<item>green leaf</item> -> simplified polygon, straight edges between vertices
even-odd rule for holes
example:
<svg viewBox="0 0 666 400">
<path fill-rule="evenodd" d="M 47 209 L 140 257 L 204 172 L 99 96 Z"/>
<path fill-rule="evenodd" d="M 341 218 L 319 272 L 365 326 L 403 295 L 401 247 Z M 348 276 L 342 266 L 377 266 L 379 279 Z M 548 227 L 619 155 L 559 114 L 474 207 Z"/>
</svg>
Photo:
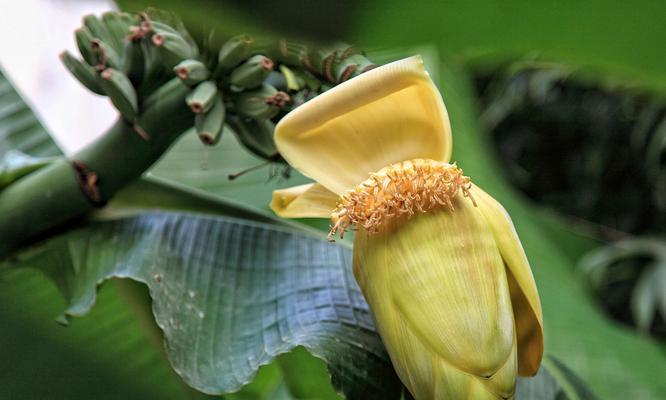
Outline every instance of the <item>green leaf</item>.
<svg viewBox="0 0 666 400">
<path fill-rule="evenodd" d="M 168 212 L 156 213 L 97 222 L 54 238 L 39 246 L 20 255 L 13 265 L 40 269 L 57 282 L 67 301 L 66 315 L 84 315 L 94 304 L 97 284 L 113 277 L 130 278 L 147 284 L 153 299 L 153 310 L 157 323 L 163 331 L 168 355 L 175 370 L 192 386 L 207 393 L 225 393 L 237 390 L 250 381 L 260 366 L 269 363 L 275 356 L 301 345 L 327 362 L 334 387 L 351 398 L 399 398 L 400 385 L 374 328 L 369 311 L 351 272 L 351 249 L 291 229 L 232 218 Z"/>
<path fill-rule="evenodd" d="M 666 9 L 655 2 L 614 2 L 610 4 L 601 0 L 580 2 L 526 4 L 518 0 L 501 1 L 440 3 L 424 2 L 407 6 L 398 0 L 368 2 L 349 15 L 354 29 L 345 36 L 370 46 L 396 46 L 427 42 L 435 43 L 448 60 L 463 58 L 467 60 L 482 56 L 483 64 L 493 65 L 511 58 L 526 57 L 560 61 L 576 66 L 589 68 L 597 80 L 610 75 L 660 91 L 666 90 L 666 52 L 655 50 L 654 39 L 666 37 Z M 379 25 L 370 21 L 383 21 Z M 409 30 L 404 29 L 408 20 Z"/>
<path fill-rule="evenodd" d="M 125 398 L 181 398 L 190 391 L 170 369 L 160 349 L 161 343 L 153 344 L 138 322 L 139 317 L 120 294 L 117 285 L 109 286 L 99 294 L 98 307 L 88 317 L 65 329 L 54 322 L 52 318 L 63 310 L 62 296 L 56 291 L 52 283 L 35 273 L 24 271 L 20 273 L 0 271 L 0 318 L 3 322 L 0 338 L 3 351 L 0 363 L 0 385 L 3 389 L 3 394 L 11 398 L 39 398 L 68 399 L 80 396 L 84 398 L 106 398 L 119 396 Z M 33 157 L 46 157 L 62 155 L 61 151 L 0 69 L 0 158 L 11 156 L 11 152 L 20 151 Z"/>
<path fill-rule="evenodd" d="M 11 150 L 19 150 L 24 153 L 36 157 L 43 157 L 61 155 L 61 151 L 47 133 L 42 125 L 29 107 L 15 90 L 0 67 L 0 160 Z"/>
<path fill-rule="evenodd" d="M 639 329 L 645 332 L 649 332 L 653 319 L 657 310 L 659 294 L 657 285 L 658 283 L 659 263 L 655 263 L 645 266 L 646 270 L 642 272 L 633 290 L 630 302 L 631 311 L 635 322 Z"/>
<path fill-rule="evenodd" d="M 33 157 L 21 152 L 17 150 L 11 150 L 5 153 L 4 157 L 0 157 L 0 191 L 8 185 L 24 176 L 29 174 L 47 165 L 55 159 L 52 157 Z"/>
<path fill-rule="evenodd" d="M 285 382 L 290 392 L 295 398 L 304 399 L 315 397 L 322 400 L 339 398 L 336 392 L 331 388 L 329 375 L 325 365 L 321 360 L 313 360 L 314 357 L 308 353 L 306 349 L 299 347 L 292 351 L 279 356 L 277 362 L 284 374 Z"/>
<path fill-rule="evenodd" d="M 172 373 L 160 355 L 146 338 L 137 325 L 134 316 L 123 299 L 117 295 L 115 285 L 109 285 L 100 291 L 96 307 L 89 316 L 66 328 L 56 324 L 52 317 L 63 310 L 64 302 L 51 281 L 35 271 L 23 270 L 0 274 L 0 318 L 2 325 L 0 332 L 1 355 L 0 359 L 2 398 L 13 399 L 144 399 L 149 398 L 172 399 L 182 399 L 185 392 L 178 382 L 170 377 Z"/>
<path fill-rule="evenodd" d="M 189 132 L 150 170 L 152 175 L 183 184 L 229 199 L 242 199 L 244 205 L 272 214 L 268 208 L 271 198 L 272 190 L 307 183 L 311 181 L 292 169 L 289 178 L 284 178 L 281 173 L 288 167 L 283 164 L 268 164 L 263 160 L 249 153 L 237 141 L 232 132 L 225 130 L 220 142 L 214 146 L 205 148 L 194 132 Z M 228 179 L 229 175 L 237 173 L 245 169 L 264 164 L 263 168 L 248 172 L 233 180 Z M 205 158 L 206 168 L 201 166 Z"/>
<path fill-rule="evenodd" d="M 515 398 L 520 399 L 543 400 L 596 400 L 597 398 L 574 373 L 561 362 L 552 356 L 546 356 L 542 362 L 542 366 L 536 376 L 529 378 L 518 378 Z"/>
<path fill-rule="evenodd" d="M 599 290 L 603 284 L 612 279 L 615 281 L 636 279 L 630 298 L 630 308 L 635 324 L 644 332 L 649 333 L 654 318 L 657 312 L 666 313 L 666 307 L 664 303 L 666 283 L 666 241 L 658 237 L 645 236 L 636 238 L 625 239 L 590 251 L 579 261 L 579 269 L 586 274 L 587 278 L 595 289 Z M 630 264 L 622 265 L 621 261 L 633 259 L 648 258 L 643 264 Z M 620 270 L 610 270 L 616 264 L 620 265 Z"/>
<path fill-rule="evenodd" d="M 206 149 L 193 132 L 187 132 L 150 171 L 150 176 L 160 178 L 161 182 L 167 184 L 176 184 L 182 187 L 194 188 L 208 194 L 213 199 L 227 203 L 236 202 L 256 213 L 258 212 L 274 220 L 278 220 L 268 206 L 270 202 L 273 190 L 289 187 L 311 182 L 297 171 L 289 168 L 289 178 L 283 175 L 287 167 L 283 164 L 266 164 L 265 161 L 251 154 L 240 145 L 232 133 L 226 130 L 218 144 Z M 325 219 L 301 219 L 296 221 L 303 226 L 307 225 L 328 232 L 329 221 Z M 265 167 L 250 171 L 231 181 L 228 176 L 261 164 Z M 200 166 L 205 158 L 206 169 Z"/>
</svg>

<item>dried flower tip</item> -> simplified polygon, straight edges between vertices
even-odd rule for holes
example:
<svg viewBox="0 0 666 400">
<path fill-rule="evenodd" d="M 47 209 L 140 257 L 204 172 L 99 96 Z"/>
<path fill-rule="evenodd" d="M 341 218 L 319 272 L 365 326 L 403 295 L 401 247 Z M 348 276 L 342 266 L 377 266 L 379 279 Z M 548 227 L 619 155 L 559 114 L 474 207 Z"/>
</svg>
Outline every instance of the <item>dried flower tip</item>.
<svg viewBox="0 0 666 400">
<path fill-rule="evenodd" d="M 145 34 L 143 35 L 147 34 L 152 31 L 152 24 L 150 20 L 148 19 L 144 19 L 146 20 L 141 21 L 139 26 L 141 31 Z"/>
<path fill-rule="evenodd" d="M 425 159 L 415 159 L 390 165 L 373 174 L 369 178 L 342 196 L 331 216 L 332 226 L 329 233 L 329 238 L 339 233 L 342 238 L 345 231 L 352 226 L 361 227 L 370 233 L 377 233 L 379 228 L 387 219 L 405 215 L 409 217 L 417 213 L 424 213 L 433 209 L 444 207 L 454 211 L 454 199 L 459 190 L 477 206 L 470 193 L 471 183 L 470 178 L 463 175 L 463 171 L 454 164 Z"/>
<path fill-rule="evenodd" d="M 288 103 L 290 102 L 290 96 L 284 92 L 280 91 L 278 91 L 278 92 L 266 98 L 265 102 L 267 105 L 279 107 L 283 107 Z"/>
<path fill-rule="evenodd" d="M 274 66 L 274 62 L 269 58 L 265 57 L 260 61 L 260 65 L 264 70 L 268 71 L 272 71 Z"/>
<path fill-rule="evenodd" d="M 132 26 L 129 28 L 130 32 L 130 33 L 127 37 L 128 40 L 135 42 L 142 40 L 145 36 L 145 32 L 138 26 Z"/>
<path fill-rule="evenodd" d="M 165 40 L 163 35 L 158 33 L 153 35 L 152 40 L 153 44 L 158 47 L 162 46 L 164 44 L 164 40 Z"/>
</svg>

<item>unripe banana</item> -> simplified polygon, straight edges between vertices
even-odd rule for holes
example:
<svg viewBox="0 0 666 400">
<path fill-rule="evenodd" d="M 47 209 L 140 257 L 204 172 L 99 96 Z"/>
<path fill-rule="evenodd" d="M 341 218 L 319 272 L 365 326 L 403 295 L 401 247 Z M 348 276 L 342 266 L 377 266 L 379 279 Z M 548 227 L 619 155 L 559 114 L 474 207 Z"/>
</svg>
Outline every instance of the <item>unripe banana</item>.
<svg viewBox="0 0 666 400">
<path fill-rule="evenodd" d="M 59 55 L 63 63 L 66 67 L 75 77 L 79 81 L 87 88 L 93 92 L 101 95 L 105 94 L 100 84 L 99 77 L 97 73 L 93 67 L 75 57 L 67 51 L 65 51 Z"/>
<path fill-rule="evenodd" d="M 128 77 L 118 70 L 111 68 L 107 68 L 100 74 L 101 78 L 101 85 L 105 92 L 109 97 L 112 102 L 126 120 L 131 121 L 135 121 L 138 111 L 138 104 L 135 90 Z"/>
<path fill-rule="evenodd" d="M 293 111 L 296 108 L 313 99 L 317 94 L 317 92 L 305 89 L 290 95 L 290 102 L 289 106 L 284 109 L 287 112 Z"/>
<path fill-rule="evenodd" d="M 164 67 L 160 55 L 160 50 L 149 41 L 141 41 L 141 47 L 144 58 L 144 72 L 143 83 L 152 82 L 158 79 L 164 73 Z M 175 78 L 176 82 L 182 85 L 179 79 Z"/>
<path fill-rule="evenodd" d="M 246 89 L 258 87 L 268 76 L 273 69 L 274 65 L 272 60 L 262 55 L 255 55 L 232 71 L 230 78 L 231 84 Z"/>
<path fill-rule="evenodd" d="M 130 34 L 130 27 L 136 24 L 136 22 L 132 17 L 132 16 L 126 13 L 112 12 L 107 12 L 102 15 L 102 21 L 110 34 L 116 48 L 120 52 L 124 48 L 125 40 Z"/>
<path fill-rule="evenodd" d="M 218 90 L 216 84 L 211 81 L 205 81 L 196 86 L 186 98 L 186 102 L 192 111 L 197 114 L 208 112 L 213 105 L 218 94 Z"/>
<path fill-rule="evenodd" d="M 343 82 L 368 70 L 377 66 L 372 63 L 361 53 L 357 52 L 342 59 L 333 66 L 333 74 L 337 81 L 339 83 Z"/>
<path fill-rule="evenodd" d="M 145 59 L 142 42 L 138 41 L 129 40 L 124 43 L 124 50 L 122 62 L 122 70 L 124 74 L 128 76 L 128 77 L 135 87 L 138 87 L 142 80 L 145 72 Z"/>
<path fill-rule="evenodd" d="M 102 14 L 102 23 L 109 34 L 108 43 L 113 46 L 116 51 L 120 53 L 124 47 L 123 44 L 127 35 L 129 35 L 129 24 L 125 25 L 123 21 L 120 18 L 120 14 L 112 11 Z"/>
<path fill-rule="evenodd" d="M 247 117 L 269 119 L 275 116 L 279 111 L 283 107 L 290 101 L 289 96 L 285 93 L 277 90 L 271 85 L 264 84 L 258 89 L 241 93 L 236 97 L 235 108 L 238 113 Z"/>
<path fill-rule="evenodd" d="M 202 142 L 209 145 L 215 144 L 219 141 L 225 121 L 226 111 L 221 95 L 219 94 L 215 97 L 213 106 L 208 112 L 197 114 L 195 118 L 195 128 Z"/>
<path fill-rule="evenodd" d="M 152 43 L 159 49 L 159 53 L 162 60 L 168 68 L 172 68 L 182 60 L 195 58 L 198 52 L 196 48 L 190 45 L 187 40 L 182 37 L 179 33 L 172 33 L 164 31 L 160 31 L 155 33 L 152 37 Z"/>
<path fill-rule="evenodd" d="M 75 36 L 78 48 L 84 60 L 89 64 L 94 66 L 97 62 L 97 58 L 96 54 L 92 51 L 92 43 L 94 39 L 90 31 L 87 28 L 83 27 L 75 30 Z"/>
<path fill-rule="evenodd" d="M 193 86 L 207 79 L 210 74 L 205 65 L 201 61 L 190 59 L 184 60 L 174 67 L 174 71 L 183 82 L 189 86 Z"/>
<path fill-rule="evenodd" d="M 152 30 L 156 33 L 166 33 L 180 35 L 182 36 L 182 32 L 181 32 L 175 28 L 167 24 L 160 21 L 155 20 L 151 20 L 150 22 L 152 27 Z"/>
<path fill-rule="evenodd" d="M 317 91 L 321 88 L 321 83 L 318 78 L 309 71 L 297 69 L 292 71 L 299 81 L 302 81 L 304 85 L 303 87 L 307 87 L 310 91 Z"/>
<path fill-rule="evenodd" d="M 313 69 L 330 82 L 335 82 L 335 77 L 333 73 L 333 68 L 338 61 L 339 63 L 339 54 L 342 52 L 334 45 L 328 45 L 330 46 L 325 46 L 312 53 L 311 61 Z"/>
<path fill-rule="evenodd" d="M 172 101 L 177 98 L 182 100 L 183 96 L 183 92 L 187 91 L 178 78 L 175 77 L 158 87 L 142 100 L 142 117 L 151 110 L 158 110 L 163 103 L 167 101 Z"/>
<path fill-rule="evenodd" d="M 94 38 L 91 44 L 92 51 L 95 56 L 95 66 L 101 69 L 105 66 L 118 69 L 121 68 L 121 61 L 120 57 L 116 51 L 110 46 L 108 44 L 97 38 Z"/>
<path fill-rule="evenodd" d="M 269 120 L 265 119 L 258 119 L 244 118 L 236 116 L 229 118 L 229 124 L 236 136 L 243 146 L 261 158 L 268 160 L 274 160 L 278 153 L 273 139 L 275 124 Z"/>
<path fill-rule="evenodd" d="M 115 46 L 115 40 L 109 32 L 105 25 L 94 15 L 90 14 L 83 17 L 83 22 L 84 26 L 88 29 L 94 38 L 98 39 L 107 44 Z"/>
<path fill-rule="evenodd" d="M 192 38 L 189 34 L 187 30 L 182 24 L 181 22 L 175 21 L 171 23 L 176 24 L 173 26 L 160 21 L 152 20 L 151 25 L 153 32 L 157 34 L 164 33 L 170 34 L 177 35 L 184 39 L 188 44 L 191 48 L 198 49 L 196 42 Z"/>
<path fill-rule="evenodd" d="M 228 40 L 221 48 L 218 58 L 218 66 L 223 70 L 229 70 L 239 65 L 239 64 L 250 56 L 251 51 L 254 40 L 252 37 L 245 35 L 239 35 Z"/>
</svg>

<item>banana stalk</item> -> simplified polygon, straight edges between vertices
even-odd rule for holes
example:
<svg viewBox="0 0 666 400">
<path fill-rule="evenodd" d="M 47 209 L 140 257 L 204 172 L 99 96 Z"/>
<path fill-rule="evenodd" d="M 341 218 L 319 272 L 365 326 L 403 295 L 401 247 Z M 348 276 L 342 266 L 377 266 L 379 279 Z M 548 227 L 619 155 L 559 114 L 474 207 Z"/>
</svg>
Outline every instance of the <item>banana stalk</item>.
<svg viewBox="0 0 666 400">
<path fill-rule="evenodd" d="M 202 55 L 211 53 L 209 48 L 202 52 L 181 24 L 152 19 L 150 13 L 135 15 L 110 12 L 99 17 L 92 15 L 84 17 L 82 27 L 76 30 L 75 36 L 82 60 L 68 53 L 61 54 L 62 61 L 77 79 L 93 92 L 108 96 L 122 116 L 100 139 L 73 156 L 52 161 L 38 170 L 29 169 L 21 179 L 9 182 L 0 194 L 0 258 L 64 222 L 71 221 L 104 204 L 127 183 L 139 176 L 184 132 L 194 125 L 203 144 L 212 145 L 218 142 L 226 122 L 232 128 L 238 139 L 248 150 L 270 162 L 284 162 L 274 143 L 275 124 L 281 115 L 333 85 L 350 78 L 373 66 L 363 55 L 347 45 L 339 44 L 324 49 L 286 41 L 259 40 L 242 34 L 223 44 L 216 60 Z"/>
<path fill-rule="evenodd" d="M 98 140 L 67 159 L 62 158 L 35 172 L 24 177 L 4 189 L 0 195 L 0 258 L 8 255 L 10 251 L 42 233 L 62 223 L 72 220 L 105 204 L 114 194 L 128 183 L 137 178 L 159 158 L 181 134 L 191 126 L 191 115 L 185 104 L 187 89 L 176 78 L 174 82 L 167 83 L 157 95 L 159 100 L 147 101 L 148 107 L 138 118 L 138 123 L 150 136 L 150 141 L 145 141 L 135 133 L 133 126 L 121 118 Z"/>
</svg>

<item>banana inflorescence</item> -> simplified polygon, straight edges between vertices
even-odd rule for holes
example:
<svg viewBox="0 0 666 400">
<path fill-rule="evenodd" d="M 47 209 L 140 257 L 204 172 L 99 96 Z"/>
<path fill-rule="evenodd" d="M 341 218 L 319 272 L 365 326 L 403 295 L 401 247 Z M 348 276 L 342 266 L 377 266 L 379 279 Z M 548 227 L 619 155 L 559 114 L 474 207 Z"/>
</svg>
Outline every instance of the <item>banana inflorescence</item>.
<svg viewBox="0 0 666 400">
<path fill-rule="evenodd" d="M 135 15 L 121 12 L 107 12 L 100 17 L 89 15 L 83 18 L 83 26 L 74 33 L 82 59 L 65 51 L 61 56 L 63 63 L 82 84 L 94 93 L 108 96 L 123 118 L 145 140 L 150 141 L 150 132 L 145 132 L 139 125 L 139 117 L 149 104 L 162 95 L 168 95 L 169 81 L 179 80 L 191 90 L 185 101 L 193 114 L 193 126 L 203 144 L 209 146 L 218 143 L 225 125 L 229 126 L 243 146 L 256 155 L 270 161 L 283 161 L 273 142 L 274 125 L 288 112 L 337 84 L 370 69 L 375 66 L 356 48 L 340 43 L 325 47 L 310 46 L 283 40 L 267 40 L 241 35 L 229 39 L 219 49 L 199 45 L 176 18 L 153 10 Z"/>
</svg>

